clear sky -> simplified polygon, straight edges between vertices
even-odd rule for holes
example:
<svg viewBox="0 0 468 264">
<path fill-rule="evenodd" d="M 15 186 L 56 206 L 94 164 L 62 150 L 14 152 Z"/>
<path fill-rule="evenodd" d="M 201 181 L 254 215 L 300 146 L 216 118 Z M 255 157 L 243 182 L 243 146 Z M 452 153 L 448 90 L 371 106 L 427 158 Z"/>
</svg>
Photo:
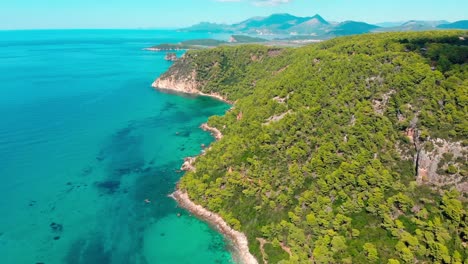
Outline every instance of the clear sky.
<svg viewBox="0 0 468 264">
<path fill-rule="evenodd" d="M 299 16 L 311 16 L 320 13 L 326 20 L 333 21 L 355 20 L 373 23 L 412 20 L 445 20 L 452 21 L 468 19 L 468 0 L 0 0 L 0 29 L 74 28 L 173 28 L 191 25 L 203 21 L 226 23 L 238 22 L 253 16 L 265 16 L 275 13 L 288 13 Z"/>
</svg>

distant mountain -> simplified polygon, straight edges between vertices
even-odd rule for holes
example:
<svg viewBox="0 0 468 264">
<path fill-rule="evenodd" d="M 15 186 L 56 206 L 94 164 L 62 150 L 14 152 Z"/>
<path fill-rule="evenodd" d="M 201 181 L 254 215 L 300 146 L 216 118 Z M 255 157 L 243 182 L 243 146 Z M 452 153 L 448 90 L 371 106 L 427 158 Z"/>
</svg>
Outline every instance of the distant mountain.
<svg viewBox="0 0 468 264">
<path fill-rule="evenodd" d="M 346 21 L 341 23 L 334 27 L 332 31 L 329 33 L 338 36 L 350 35 L 367 33 L 371 32 L 371 31 L 379 28 L 378 26 L 369 24 L 362 22 L 350 21 Z"/>
<path fill-rule="evenodd" d="M 314 34 L 316 35 L 322 33 L 326 33 L 330 28 L 331 24 L 324 19 L 319 15 L 317 14 L 311 18 L 299 24 L 289 28 L 289 32 L 291 33 L 298 34 Z"/>
<path fill-rule="evenodd" d="M 224 24 L 219 24 L 207 22 L 201 22 L 201 23 L 191 26 L 187 28 L 182 29 L 183 31 L 198 32 L 222 32 L 229 31 L 229 27 L 231 26 Z"/>
<path fill-rule="evenodd" d="M 290 28 L 300 24 L 313 18 L 309 17 L 298 17 L 288 14 L 274 14 L 268 17 L 255 17 L 236 24 L 233 24 L 232 27 L 235 31 L 250 33 L 273 34 L 274 33 L 282 33 Z"/>
<path fill-rule="evenodd" d="M 453 23 L 442 24 L 437 26 L 437 28 L 446 29 L 468 29 L 468 20 L 461 20 Z"/>
<path fill-rule="evenodd" d="M 266 42 L 269 40 L 265 39 L 256 37 L 247 36 L 243 35 L 232 35 L 230 39 L 229 40 L 230 43 L 253 43 Z"/>
<path fill-rule="evenodd" d="M 448 23 L 448 21 L 425 21 L 411 20 L 401 25 L 402 28 L 409 30 L 421 30 L 432 29 L 438 26 L 439 25 Z"/>
<path fill-rule="evenodd" d="M 360 34 L 371 32 L 410 31 L 414 31 L 433 30 L 443 28 L 468 29 L 468 20 L 459 21 L 454 23 L 450 23 L 444 20 L 436 21 L 430 21 L 412 20 L 405 22 L 387 22 L 374 25 L 363 22 L 356 21 L 334 22 L 333 23 L 326 20 L 318 14 L 311 17 L 300 17 L 285 13 L 281 14 L 274 14 L 267 17 L 255 17 L 230 25 L 205 22 L 197 24 L 187 28 L 181 29 L 182 31 L 199 32 L 229 33 L 240 35 L 288 35 L 294 38 L 298 37 L 303 39 L 303 37 L 325 39 L 337 36 Z"/>
<path fill-rule="evenodd" d="M 439 25 L 448 23 L 449 22 L 443 20 L 439 21 L 425 21 L 415 20 L 411 20 L 404 23 L 399 26 L 388 28 L 384 28 L 377 30 L 380 31 L 417 31 L 432 30 L 436 29 Z"/>
<path fill-rule="evenodd" d="M 376 25 L 383 28 L 387 28 L 396 27 L 400 26 L 406 22 L 407 21 L 399 21 L 397 22 L 384 22 L 374 24 Z"/>
</svg>

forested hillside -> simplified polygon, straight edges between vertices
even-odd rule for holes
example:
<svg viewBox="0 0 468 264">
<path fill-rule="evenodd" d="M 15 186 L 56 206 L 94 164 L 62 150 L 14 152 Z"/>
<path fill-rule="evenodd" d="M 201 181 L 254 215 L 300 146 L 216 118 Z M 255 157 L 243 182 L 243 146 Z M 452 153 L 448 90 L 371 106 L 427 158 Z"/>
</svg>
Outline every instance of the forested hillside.
<svg viewBox="0 0 468 264">
<path fill-rule="evenodd" d="M 467 208 L 468 188 L 468 44 L 466 31 L 438 31 L 415 33 L 388 33 L 339 38 L 302 48 L 280 49 L 253 45 L 219 48 L 189 52 L 161 78 L 195 79 L 200 90 L 205 93 L 218 93 L 235 102 L 232 109 L 224 116 L 210 117 L 209 125 L 218 128 L 225 136 L 195 161 L 196 170 L 186 173 L 178 187 L 186 191 L 194 201 L 219 214 L 231 225 L 247 235 L 251 252 L 261 261 L 278 263 L 468 263 L 468 223 Z"/>
</svg>

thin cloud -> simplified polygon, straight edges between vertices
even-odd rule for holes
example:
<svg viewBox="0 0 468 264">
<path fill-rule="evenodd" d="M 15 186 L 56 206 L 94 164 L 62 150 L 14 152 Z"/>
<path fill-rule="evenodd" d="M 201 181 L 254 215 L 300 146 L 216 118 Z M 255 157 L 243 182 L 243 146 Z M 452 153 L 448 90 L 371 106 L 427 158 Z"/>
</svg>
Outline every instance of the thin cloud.
<svg viewBox="0 0 468 264">
<path fill-rule="evenodd" d="M 257 1 L 253 1 L 255 5 L 260 6 L 274 6 L 282 4 L 287 4 L 293 1 L 294 0 L 255 0 Z"/>
<path fill-rule="evenodd" d="M 282 4 L 286 4 L 291 2 L 294 0 L 216 0 L 214 1 L 221 2 L 249 2 L 257 6 L 276 6 Z"/>
</svg>

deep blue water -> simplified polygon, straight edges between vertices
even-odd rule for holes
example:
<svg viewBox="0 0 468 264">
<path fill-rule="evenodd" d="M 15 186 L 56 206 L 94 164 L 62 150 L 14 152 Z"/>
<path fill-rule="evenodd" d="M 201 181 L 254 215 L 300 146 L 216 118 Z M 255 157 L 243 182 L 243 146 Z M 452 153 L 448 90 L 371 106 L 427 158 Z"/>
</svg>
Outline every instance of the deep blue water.
<svg viewBox="0 0 468 264">
<path fill-rule="evenodd" d="M 228 108 L 227 104 L 205 97 L 190 97 L 163 93 L 150 88 L 151 82 L 171 65 L 163 59 L 164 53 L 144 51 L 142 48 L 159 43 L 214 36 L 151 30 L 58 30 L 54 31 L 0 31 L 0 212 L 0 263 L 148 263 L 231 263 L 231 256 L 223 237 L 201 222 L 179 208 L 167 195 L 173 191 L 176 183 L 182 175 L 178 170 L 184 157 L 200 154 L 202 144 L 210 144 L 212 137 L 198 128 L 211 115 L 222 115 Z"/>
</svg>

